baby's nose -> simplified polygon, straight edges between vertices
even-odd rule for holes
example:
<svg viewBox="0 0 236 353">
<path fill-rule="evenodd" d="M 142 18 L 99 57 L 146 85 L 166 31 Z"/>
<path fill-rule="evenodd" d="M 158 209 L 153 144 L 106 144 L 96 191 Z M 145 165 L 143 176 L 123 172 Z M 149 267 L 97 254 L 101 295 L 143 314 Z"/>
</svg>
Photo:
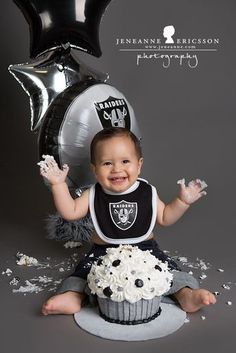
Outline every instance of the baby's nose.
<svg viewBox="0 0 236 353">
<path fill-rule="evenodd" d="M 115 163 L 114 162 L 112 171 L 115 172 L 119 172 L 121 170 L 121 166 L 120 163 Z"/>
</svg>

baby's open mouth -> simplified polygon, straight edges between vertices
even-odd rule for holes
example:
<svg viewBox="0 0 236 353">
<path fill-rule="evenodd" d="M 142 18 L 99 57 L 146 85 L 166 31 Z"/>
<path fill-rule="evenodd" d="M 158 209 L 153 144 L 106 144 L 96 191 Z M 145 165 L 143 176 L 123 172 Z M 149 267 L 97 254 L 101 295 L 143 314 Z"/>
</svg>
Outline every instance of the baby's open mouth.
<svg viewBox="0 0 236 353">
<path fill-rule="evenodd" d="M 127 177 L 113 177 L 108 179 L 111 181 L 114 182 L 121 182 L 127 179 Z"/>
</svg>

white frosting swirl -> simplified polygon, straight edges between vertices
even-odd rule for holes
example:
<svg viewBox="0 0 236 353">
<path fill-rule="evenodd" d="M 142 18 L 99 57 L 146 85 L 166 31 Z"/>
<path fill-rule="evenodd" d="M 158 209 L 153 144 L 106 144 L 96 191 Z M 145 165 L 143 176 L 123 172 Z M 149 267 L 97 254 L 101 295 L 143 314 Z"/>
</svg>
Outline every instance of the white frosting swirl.
<svg viewBox="0 0 236 353">
<path fill-rule="evenodd" d="M 105 256 L 100 257 L 100 259 L 92 265 L 91 270 L 88 276 L 88 285 L 92 293 L 97 295 L 102 298 L 110 297 L 111 300 L 119 302 L 126 300 L 131 303 L 144 299 L 150 300 L 156 296 L 160 296 L 167 292 L 170 288 L 173 276 L 169 271 L 167 262 L 164 263 L 152 255 L 150 251 L 142 251 L 137 246 L 125 245 L 121 245 L 118 247 L 112 248 L 108 248 Z"/>
</svg>

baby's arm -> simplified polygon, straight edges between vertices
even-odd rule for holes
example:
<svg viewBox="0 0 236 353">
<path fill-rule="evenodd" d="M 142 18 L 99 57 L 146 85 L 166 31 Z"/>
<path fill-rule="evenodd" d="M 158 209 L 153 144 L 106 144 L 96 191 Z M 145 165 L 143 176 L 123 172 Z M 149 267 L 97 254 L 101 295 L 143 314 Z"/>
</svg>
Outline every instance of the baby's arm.
<svg viewBox="0 0 236 353">
<path fill-rule="evenodd" d="M 47 179 L 51 186 L 51 190 L 53 195 L 55 205 L 57 210 L 64 219 L 69 220 L 77 220 L 84 217 L 88 211 L 88 199 L 89 192 L 87 189 L 78 199 L 73 199 L 70 194 L 68 187 L 65 181 L 69 170 L 69 166 L 64 165 L 62 171 L 58 166 L 56 162 L 52 156 L 42 156 L 46 159 L 38 163 L 40 166 L 40 173 L 43 177 Z"/>
<path fill-rule="evenodd" d="M 157 208 L 157 222 L 162 225 L 166 226 L 174 224 L 187 210 L 190 206 L 193 203 L 203 196 L 206 195 L 206 191 L 204 189 L 208 186 L 205 182 L 198 179 L 191 181 L 186 187 L 185 183 L 185 179 L 179 181 L 180 187 L 179 194 L 173 201 L 166 205 L 158 197 Z"/>
</svg>

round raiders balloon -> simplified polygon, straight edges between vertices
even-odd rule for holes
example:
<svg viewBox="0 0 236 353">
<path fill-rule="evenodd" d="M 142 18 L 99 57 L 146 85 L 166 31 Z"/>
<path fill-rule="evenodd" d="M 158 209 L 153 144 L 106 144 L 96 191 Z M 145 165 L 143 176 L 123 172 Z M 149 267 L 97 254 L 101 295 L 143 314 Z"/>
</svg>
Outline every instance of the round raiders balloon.
<svg viewBox="0 0 236 353">
<path fill-rule="evenodd" d="M 40 159 L 44 154 L 53 155 L 60 167 L 64 164 L 68 164 L 70 168 L 67 181 L 70 190 L 75 192 L 78 188 L 87 186 L 91 184 L 95 181 L 90 168 L 90 144 L 93 137 L 98 131 L 111 126 L 118 127 L 125 127 L 129 129 L 141 140 L 140 132 L 133 109 L 123 94 L 110 85 L 91 80 L 85 82 L 71 86 L 57 96 L 45 115 L 39 134 L 39 149 Z"/>
</svg>

